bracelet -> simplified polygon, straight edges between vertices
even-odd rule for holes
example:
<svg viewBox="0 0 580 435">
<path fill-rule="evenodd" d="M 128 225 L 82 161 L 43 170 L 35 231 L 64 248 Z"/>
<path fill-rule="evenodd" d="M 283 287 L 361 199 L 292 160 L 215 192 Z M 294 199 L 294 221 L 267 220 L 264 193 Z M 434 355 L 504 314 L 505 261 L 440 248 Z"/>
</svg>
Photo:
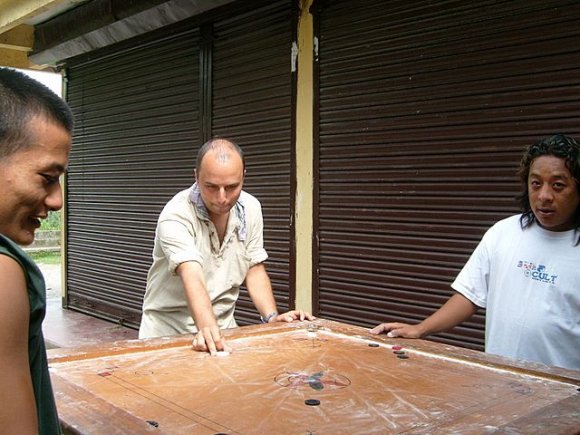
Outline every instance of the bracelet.
<svg viewBox="0 0 580 435">
<path fill-rule="evenodd" d="M 260 316 L 260 319 L 262 323 L 269 323 L 270 320 L 274 317 L 278 316 L 278 314 L 276 311 L 269 314 L 265 317 Z"/>
</svg>

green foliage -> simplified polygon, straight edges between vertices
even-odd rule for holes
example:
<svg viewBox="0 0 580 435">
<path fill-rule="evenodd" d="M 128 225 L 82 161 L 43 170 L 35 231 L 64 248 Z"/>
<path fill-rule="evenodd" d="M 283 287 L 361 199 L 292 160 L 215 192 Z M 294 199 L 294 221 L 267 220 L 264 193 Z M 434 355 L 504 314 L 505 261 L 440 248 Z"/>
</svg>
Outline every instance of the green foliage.
<svg viewBox="0 0 580 435">
<path fill-rule="evenodd" d="M 36 263 L 41 264 L 60 264 L 62 260 L 60 251 L 39 251 L 35 252 L 29 252 L 28 254 Z"/>
<path fill-rule="evenodd" d="M 61 215 L 60 211 L 51 211 L 48 215 L 47 219 L 45 219 L 41 222 L 41 226 L 40 230 L 59 230 L 61 227 Z"/>
</svg>

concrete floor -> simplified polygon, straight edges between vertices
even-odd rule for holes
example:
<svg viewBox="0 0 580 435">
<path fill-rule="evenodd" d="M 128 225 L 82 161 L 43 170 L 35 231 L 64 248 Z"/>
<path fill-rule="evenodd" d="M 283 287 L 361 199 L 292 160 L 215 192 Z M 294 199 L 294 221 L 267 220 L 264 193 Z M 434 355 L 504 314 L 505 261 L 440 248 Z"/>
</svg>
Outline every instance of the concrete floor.
<svg viewBox="0 0 580 435">
<path fill-rule="evenodd" d="M 43 325 L 43 330 L 47 348 L 69 347 L 76 347 L 127 339 L 136 339 L 139 334 L 136 330 L 71 310 L 62 308 L 61 265 L 38 264 L 44 275 L 47 289 L 47 313 Z"/>
</svg>

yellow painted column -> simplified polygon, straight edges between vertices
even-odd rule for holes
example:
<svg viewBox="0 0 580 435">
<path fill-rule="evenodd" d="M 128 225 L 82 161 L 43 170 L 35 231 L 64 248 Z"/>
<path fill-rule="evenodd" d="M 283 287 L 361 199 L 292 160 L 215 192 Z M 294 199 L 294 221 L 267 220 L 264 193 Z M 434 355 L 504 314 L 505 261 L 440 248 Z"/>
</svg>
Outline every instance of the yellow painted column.
<svg viewBox="0 0 580 435">
<path fill-rule="evenodd" d="M 66 235 L 68 232 L 68 186 L 67 173 L 65 172 L 61 177 L 61 181 L 63 200 L 63 206 L 61 210 L 61 249 L 60 253 L 61 257 L 61 304 L 63 308 L 67 308 L 68 278 L 67 272 L 68 270 L 67 256 L 68 246 L 68 239 Z M 61 72 L 62 80 L 61 96 L 68 104 L 68 85 L 67 70 L 65 69 Z"/>
<path fill-rule="evenodd" d="M 313 0 L 300 0 L 301 9 L 297 32 L 297 40 L 294 47 L 297 69 L 296 127 L 296 177 L 295 218 L 296 274 L 296 308 L 312 312 L 312 267 L 313 263 L 312 252 L 313 228 L 313 97 L 313 65 L 314 33 L 313 18 L 309 11 Z"/>
</svg>

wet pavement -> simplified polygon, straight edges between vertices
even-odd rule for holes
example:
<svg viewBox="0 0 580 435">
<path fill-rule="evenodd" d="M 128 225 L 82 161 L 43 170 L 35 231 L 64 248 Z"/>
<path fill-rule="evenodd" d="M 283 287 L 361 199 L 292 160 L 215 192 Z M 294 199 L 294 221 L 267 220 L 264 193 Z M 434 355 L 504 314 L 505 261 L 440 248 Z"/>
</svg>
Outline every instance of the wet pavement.
<svg viewBox="0 0 580 435">
<path fill-rule="evenodd" d="M 38 264 L 45 278 L 47 290 L 47 313 L 43 325 L 43 330 L 47 348 L 68 347 L 75 347 L 127 339 L 136 339 L 139 331 L 72 310 L 62 308 L 62 297 L 61 264 Z"/>
</svg>

